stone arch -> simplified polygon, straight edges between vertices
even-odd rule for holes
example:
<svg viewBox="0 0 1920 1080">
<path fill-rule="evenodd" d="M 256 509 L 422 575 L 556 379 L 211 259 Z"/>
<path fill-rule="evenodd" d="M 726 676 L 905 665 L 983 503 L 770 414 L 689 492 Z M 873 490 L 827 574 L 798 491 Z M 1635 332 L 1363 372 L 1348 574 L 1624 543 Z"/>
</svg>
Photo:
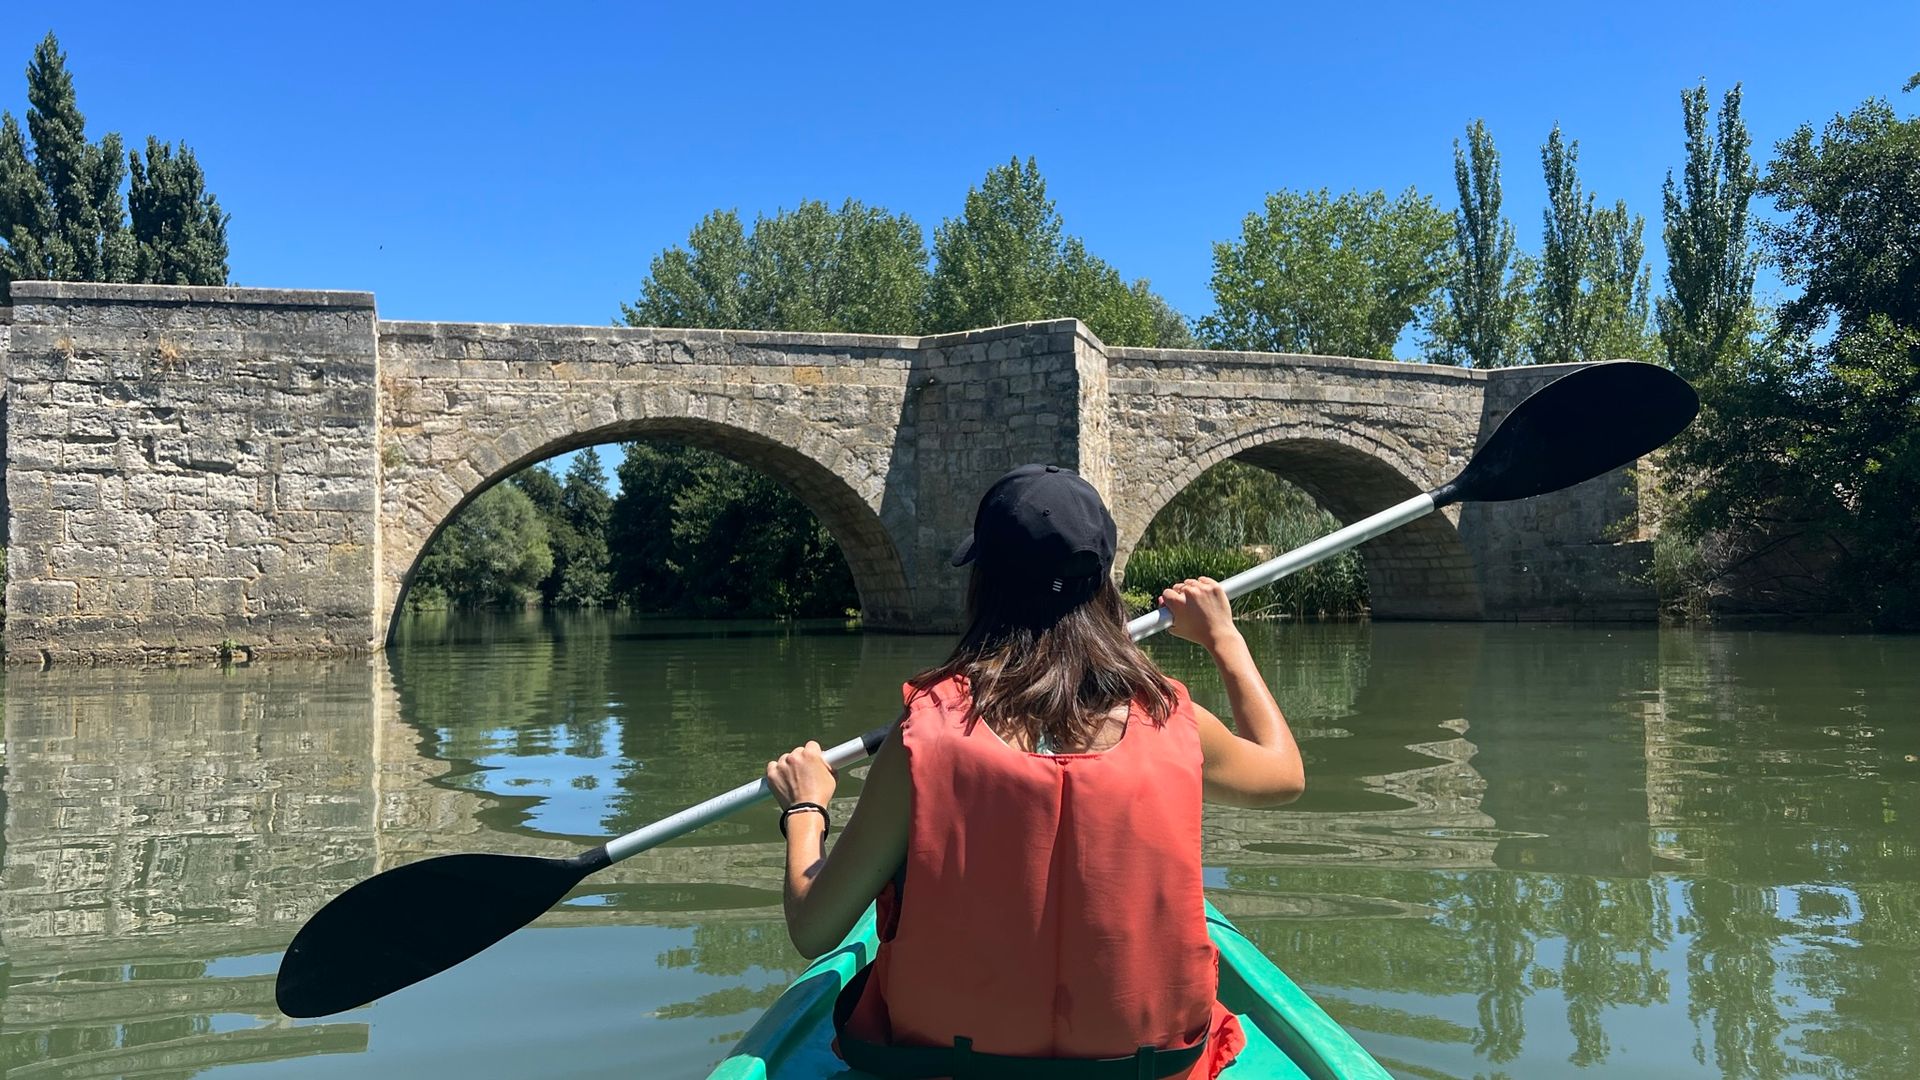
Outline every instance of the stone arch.
<svg viewBox="0 0 1920 1080">
<path fill-rule="evenodd" d="M 1438 485 L 1450 476 L 1438 476 L 1432 463 L 1396 437 L 1360 430 L 1290 423 L 1243 433 L 1179 460 L 1163 481 L 1120 518 L 1120 561 L 1122 566 L 1154 518 L 1171 500 L 1213 466 L 1232 458 L 1264 469 L 1300 486 L 1343 524 L 1350 523 Z M 1364 549 L 1372 612 L 1379 619 L 1474 619 L 1482 617 L 1483 606 L 1473 561 L 1450 514 L 1440 511 L 1369 542 Z"/>
<path fill-rule="evenodd" d="M 912 599 L 898 546 L 877 513 L 884 484 L 884 459 L 876 469 L 828 436 L 762 405 L 716 400 L 710 410 L 700 394 L 686 394 L 685 409 L 655 415 L 637 406 L 638 397 L 623 395 L 573 407 L 552 407 L 461 446 L 450 462 L 437 453 L 435 467 L 423 469 L 401 464 L 384 478 L 382 517 L 383 595 L 380 616 L 387 640 L 392 641 L 402 600 L 417 571 L 421 555 L 458 512 L 487 489 L 524 468 L 558 454 L 597 444 L 645 438 L 667 438 L 720 453 L 782 481 L 818 518 L 839 546 L 859 592 L 864 620 L 879 628 L 907 626 Z M 405 448 L 431 446 L 431 437 L 419 432 L 385 434 L 398 462 L 417 461 Z"/>
</svg>

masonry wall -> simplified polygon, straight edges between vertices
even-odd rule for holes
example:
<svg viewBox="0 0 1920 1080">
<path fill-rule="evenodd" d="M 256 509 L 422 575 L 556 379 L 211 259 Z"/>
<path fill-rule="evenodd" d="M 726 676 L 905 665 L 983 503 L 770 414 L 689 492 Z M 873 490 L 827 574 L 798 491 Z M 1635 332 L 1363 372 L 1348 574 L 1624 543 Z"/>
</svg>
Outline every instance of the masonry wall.
<svg viewBox="0 0 1920 1080">
<path fill-rule="evenodd" d="M 377 508 L 374 303 L 371 294 L 25 282 L 12 286 L 13 323 L 6 396 L 9 524 L 6 644 L 9 661 L 111 660 L 218 655 L 224 641 L 248 653 L 327 653 L 367 649 L 372 641 Z"/>
</svg>

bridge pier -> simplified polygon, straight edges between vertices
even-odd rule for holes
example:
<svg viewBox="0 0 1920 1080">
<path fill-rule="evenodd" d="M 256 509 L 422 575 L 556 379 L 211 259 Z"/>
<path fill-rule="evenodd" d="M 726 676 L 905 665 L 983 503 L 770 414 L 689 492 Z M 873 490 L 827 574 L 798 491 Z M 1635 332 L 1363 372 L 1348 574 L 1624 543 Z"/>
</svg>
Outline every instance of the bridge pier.
<svg viewBox="0 0 1920 1080">
<path fill-rule="evenodd" d="M 667 437 L 717 450 L 776 476 L 816 512 L 849 559 L 869 626 L 918 631 L 957 630 L 965 575 L 946 563 L 982 489 L 1009 466 L 1041 459 L 1080 469 L 1114 505 L 1124 556 L 1162 505 L 1213 463 L 1237 456 L 1298 481 L 1339 516 L 1355 517 L 1446 479 L 1503 412 L 1553 370 L 1487 372 L 1336 358 L 1107 348 L 1072 319 L 917 338 L 907 337 L 380 321 L 369 293 L 16 282 L 10 318 L 0 317 L 8 560 L 6 651 L 9 662 L 211 658 L 232 647 L 256 654 L 346 653 L 381 647 L 422 550 L 459 509 L 493 483 L 553 453 L 620 438 Z M 1636 492 L 1623 472 L 1553 497 L 1431 519 L 1368 548 L 1375 606 L 1380 617 L 1613 618 L 1652 616 Z"/>
</svg>

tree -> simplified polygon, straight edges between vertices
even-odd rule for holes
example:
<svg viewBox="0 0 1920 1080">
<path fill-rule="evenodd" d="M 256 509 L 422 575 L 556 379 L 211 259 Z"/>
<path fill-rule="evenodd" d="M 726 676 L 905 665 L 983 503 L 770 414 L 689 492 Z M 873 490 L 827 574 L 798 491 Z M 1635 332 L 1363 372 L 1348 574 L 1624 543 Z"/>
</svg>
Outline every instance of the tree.
<svg viewBox="0 0 1920 1080">
<path fill-rule="evenodd" d="M 1659 335 L 1668 365 L 1684 377 L 1696 380 L 1731 363 L 1753 325 L 1753 293 L 1756 259 L 1747 239 L 1748 207 L 1759 180 L 1750 157 L 1750 140 L 1740 113 L 1741 89 L 1738 84 L 1724 95 L 1716 138 L 1709 138 L 1707 89 L 1704 84 L 1681 93 L 1687 156 L 1678 188 L 1670 170 L 1663 188 L 1664 240 L 1668 258 L 1667 291 L 1657 304 Z"/>
<path fill-rule="evenodd" d="M 1583 191 L 1577 172 L 1578 142 L 1566 143 L 1557 124 L 1541 152 L 1549 202 L 1543 211 L 1543 245 L 1532 303 L 1532 358 L 1534 363 L 1559 363 L 1642 356 L 1652 348 L 1648 335 L 1650 273 L 1644 262 L 1644 218 L 1630 214 L 1624 202 L 1596 208 L 1594 195 Z"/>
<path fill-rule="evenodd" d="M 706 451 L 695 450 L 687 484 L 674 493 L 672 535 L 675 547 L 672 567 L 682 580 L 679 608 L 697 615 L 837 616 L 858 605 L 857 592 L 837 544 L 815 516 L 779 483 L 760 471 Z"/>
<path fill-rule="evenodd" d="M 137 152 L 130 157 L 131 185 L 129 200 L 133 236 L 138 248 L 138 280 L 151 283 L 200 285 L 225 283 L 228 274 L 226 228 L 229 216 L 223 213 L 216 198 L 206 190 L 204 175 L 193 152 L 183 142 L 174 149 L 149 135 L 145 164 Z"/>
<path fill-rule="evenodd" d="M 890 334 L 907 334 L 917 331 L 927 282 L 927 258 L 920 227 L 909 218 L 847 200 L 837 213 L 819 201 L 804 201 L 792 212 L 757 220 L 749 245 L 744 286 L 745 316 L 751 326 L 797 331 Z"/>
<path fill-rule="evenodd" d="M 1461 203 L 1455 213 L 1453 252 L 1446 285 L 1447 308 L 1436 321 L 1432 342 L 1434 358 L 1471 367 L 1486 368 L 1507 366 L 1521 361 L 1520 320 L 1524 310 L 1527 273 L 1524 257 L 1515 252 L 1515 227 L 1501 214 L 1502 194 L 1499 157 L 1483 120 L 1476 120 L 1467 128 L 1468 146 L 1464 152 L 1456 140 L 1454 150 L 1456 188 Z"/>
<path fill-rule="evenodd" d="M 606 477 L 595 448 L 590 446 L 578 452 L 569 466 L 560 492 L 559 509 L 560 529 L 554 531 L 556 552 L 551 601 L 570 606 L 596 606 L 609 601 L 611 578 L 607 540 L 612 500 L 606 490 Z"/>
<path fill-rule="evenodd" d="M 910 218 L 849 200 L 837 212 L 818 201 L 803 201 L 797 209 L 757 219 L 749 236 L 733 211 L 713 211 L 694 228 L 685 247 L 673 247 L 653 258 L 638 301 L 621 309 L 628 325 L 892 334 L 917 333 L 927 277 L 921 230 Z"/>
<path fill-rule="evenodd" d="M 1183 321 L 1143 278 L 1128 284 L 1114 268 L 1089 252 L 1080 238 L 1068 236 L 1033 157 L 1022 164 L 1017 158 L 990 170 L 980 185 L 969 190 L 961 215 L 944 221 L 934 235 L 935 268 L 928 286 L 927 329 L 936 333 L 1055 318 L 1077 318 L 1106 343 L 1115 345 L 1185 347 L 1192 341 Z"/>
<path fill-rule="evenodd" d="M 1584 298 L 1588 310 L 1584 320 L 1587 338 L 1581 355 L 1583 359 L 1647 358 L 1653 349 L 1648 330 L 1650 273 L 1644 260 L 1644 217 L 1630 214 L 1623 200 L 1611 207 L 1594 209 L 1587 230 L 1592 249 L 1588 262 L 1589 286 Z"/>
<path fill-rule="evenodd" d="M 636 304 L 621 306 L 624 319 L 631 326 L 751 328 L 744 314 L 743 281 L 748 257 L 746 235 L 736 212 L 715 210 L 700 221 L 690 233 L 686 248 L 672 247 L 653 257 Z"/>
<path fill-rule="evenodd" d="M 1581 289 L 1594 248 L 1588 232 L 1593 212 L 1593 197 L 1583 194 L 1577 174 L 1578 143 L 1566 144 L 1556 123 L 1541 153 L 1549 201 L 1543 212 L 1543 245 L 1538 279 L 1533 300 L 1534 322 L 1533 352 L 1535 363 L 1567 362 L 1586 358 L 1589 337 L 1588 312 Z"/>
<path fill-rule="evenodd" d="M 1762 240 L 1785 281 L 1803 289 L 1780 307 L 1776 334 L 1751 348 L 1732 351 L 1733 365 L 1700 381 L 1703 418 L 1677 455 L 1699 478 L 1674 520 L 1694 538 L 1718 537 L 1730 553 L 1714 571 L 1722 574 L 1774 551 L 1812 551 L 1823 563 L 1815 578 L 1832 596 L 1877 625 L 1893 628 L 1920 626 L 1920 219 L 1910 209 L 1920 203 L 1920 118 L 1901 118 L 1882 100 L 1871 100 L 1816 132 L 1805 124 L 1781 144 L 1757 190 L 1773 199 L 1781 220 L 1762 226 Z"/>
<path fill-rule="evenodd" d="M 1411 188 L 1392 201 L 1382 191 L 1346 193 L 1335 199 L 1326 189 L 1304 193 L 1281 191 L 1267 196 L 1264 212 L 1246 216 L 1240 241 L 1215 243 L 1212 287 L 1218 310 L 1198 322 L 1198 335 L 1214 348 L 1321 353 L 1391 359 L 1395 343 L 1417 315 L 1429 307 L 1446 274 L 1445 250 L 1452 232 L 1447 215 Z"/>
<path fill-rule="evenodd" d="M 442 598 L 458 605 L 519 605 L 538 595 L 538 588 L 551 571 L 553 562 L 544 521 L 531 500 L 516 485 L 499 484 L 479 495 L 452 520 L 423 555 L 407 600 L 415 606 L 429 605 Z"/>
<path fill-rule="evenodd" d="M 1838 543 L 1843 553 L 1836 579 L 1853 608 L 1884 626 L 1920 626 L 1920 214 L 1920 117 L 1901 118 L 1883 100 L 1874 100 L 1829 123 L 1818 139 L 1806 124 L 1781 143 L 1759 190 L 1772 198 L 1783 220 L 1763 226 L 1762 236 L 1784 280 L 1803 289 L 1779 308 L 1780 330 L 1793 338 L 1780 413 L 1795 419 L 1792 441 L 1780 449 L 1804 481 L 1815 527 Z"/>
<path fill-rule="evenodd" d="M 37 47 L 27 71 L 28 103 L 25 132 L 10 113 L 0 115 L 0 286 L 27 279 L 218 284 L 226 282 L 226 217 L 206 187 L 199 165 L 183 143 L 176 152 L 150 137 L 146 162 L 137 154 L 124 156 L 120 136 L 109 133 L 97 143 L 89 142 L 64 54 L 51 32 Z M 133 225 L 129 228 L 123 190 L 132 166 Z"/>
<path fill-rule="evenodd" d="M 678 493 L 692 484 L 693 472 L 702 459 L 692 448 L 673 443 L 636 441 L 623 444 L 623 457 L 616 469 L 619 491 L 610 508 L 608 542 L 611 555 L 611 591 L 617 600 L 640 611 L 676 611 L 688 584 L 675 569 L 674 502 Z"/>
</svg>

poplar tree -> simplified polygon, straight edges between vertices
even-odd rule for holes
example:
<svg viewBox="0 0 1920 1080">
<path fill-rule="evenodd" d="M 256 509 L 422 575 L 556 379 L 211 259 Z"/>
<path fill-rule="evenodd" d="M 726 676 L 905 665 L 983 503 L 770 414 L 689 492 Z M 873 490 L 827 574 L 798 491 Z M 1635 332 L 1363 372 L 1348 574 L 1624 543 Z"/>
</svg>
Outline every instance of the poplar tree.
<svg viewBox="0 0 1920 1080">
<path fill-rule="evenodd" d="M 1750 155 L 1750 140 L 1740 112 L 1741 89 L 1738 84 L 1724 95 L 1716 133 L 1708 134 L 1708 93 L 1704 84 L 1681 92 L 1687 155 L 1678 187 L 1670 169 L 1663 188 L 1664 239 L 1668 255 L 1667 291 L 1657 304 L 1659 331 L 1667 362 L 1678 373 L 1694 380 L 1728 363 L 1752 326 L 1753 292 L 1757 256 L 1749 244 L 1747 220 L 1750 202 L 1759 180 Z"/>
<path fill-rule="evenodd" d="M 1591 250 L 1588 263 L 1586 335 L 1580 358 L 1593 360 L 1646 358 L 1654 348 L 1649 333 L 1650 301 L 1650 271 L 1645 262 L 1644 217 L 1630 214 L 1624 201 L 1617 201 L 1612 208 L 1598 208 L 1590 215 L 1588 233 Z"/>
<path fill-rule="evenodd" d="M 1541 153 L 1549 202 L 1543 211 L 1544 235 L 1537 287 L 1533 296 L 1534 331 L 1531 345 L 1536 363 L 1569 362 L 1585 358 L 1585 346 L 1589 336 L 1588 310 L 1582 290 L 1593 250 L 1589 229 L 1593 214 L 1593 197 L 1583 194 L 1577 172 L 1578 142 L 1566 143 L 1556 123 Z"/>
<path fill-rule="evenodd" d="M 1515 255 L 1515 227 L 1501 214 L 1502 198 L 1499 155 L 1483 120 L 1476 119 L 1467 129 L 1467 149 L 1454 141 L 1454 169 L 1459 205 L 1454 215 L 1453 257 L 1445 287 L 1446 308 L 1435 321 L 1432 352 L 1435 359 L 1477 368 L 1505 367 L 1521 360 L 1520 323 L 1525 301 L 1526 267 L 1524 257 Z"/>
</svg>

